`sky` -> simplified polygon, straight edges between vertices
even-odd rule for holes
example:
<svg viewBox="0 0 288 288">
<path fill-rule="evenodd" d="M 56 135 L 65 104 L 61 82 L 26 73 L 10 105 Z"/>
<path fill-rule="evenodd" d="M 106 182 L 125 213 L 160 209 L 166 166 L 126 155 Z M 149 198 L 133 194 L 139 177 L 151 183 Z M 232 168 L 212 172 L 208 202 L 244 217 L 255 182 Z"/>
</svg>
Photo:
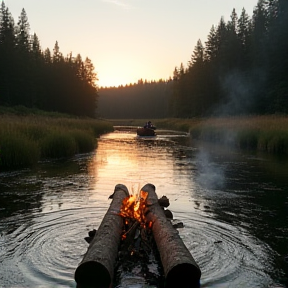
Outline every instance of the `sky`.
<svg viewBox="0 0 288 288">
<path fill-rule="evenodd" d="M 186 67 L 199 38 L 204 46 L 212 25 L 218 25 L 220 18 L 224 17 L 225 22 L 229 21 L 231 13 L 234 7 L 239 17 L 244 7 L 250 17 L 254 8 L 257 4 L 257 0 L 77 0 L 4 0 L 16 24 L 23 8 L 26 12 L 30 26 L 30 34 L 36 33 L 39 39 L 42 50 L 48 48 L 52 51 L 57 40 L 61 51 L 64 56 L 71 52 L 74 57 L 79 53 L 84 61 L 86 57 L 92 60 L 98 79 L 97 83 L 99 87 L 104 86 L 115 86 L 135 83 L 140 79 L 149 81 L 163 79 L 169 79 L 173 74 L 175 67 L 179 67 L 181 63 Z"/>
</svg>

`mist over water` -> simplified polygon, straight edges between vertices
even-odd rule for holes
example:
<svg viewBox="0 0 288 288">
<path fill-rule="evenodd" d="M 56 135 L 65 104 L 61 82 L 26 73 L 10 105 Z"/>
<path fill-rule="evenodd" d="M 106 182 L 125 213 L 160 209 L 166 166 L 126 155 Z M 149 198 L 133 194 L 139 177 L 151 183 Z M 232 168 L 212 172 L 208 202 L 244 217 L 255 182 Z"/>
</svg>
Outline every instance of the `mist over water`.
<svg viewBox="0 0 288 288">
<path fill-rule="evenodd" d="M 200 148 L 200 150 L 196 155 L 196 163 L 197 171 L 196 180 L 203 188 L 210 189 L 223 189 L 225 184 L 225 167 L 221 166 L 221 165 L 214 162 L 213 161 L 209 152 L 203 148 Z"/>
<path fill-rule="evenodd" d="M 264 82 L 266 77 L 266 72 L 263 70 L 255 69 L 252 71 L 246 72 L 242 72 L 239 70 L 235 70 L 221 78 L 221 87 L 223 92 L 226 96 L 226 102 L 219 105 L 212 114 L 215 117 L 221 117 L 237 115 L 247 115 L 251 110 L 257 101 L 257 92 Z M 207 188 L 216 188 L 223 189 L 225 184 L 225 167 L 221 167 L 212 160 L 210 153 L 211 152 L 204 147 L 200 147 L 198 152 L 196 155 L 196 159 L 198 170 L 198 174 L 197 179 L 200 184 Z M 226 146 L 227 150 L 235 148 L 235 141 L 237 136 L 237 132 L 230 129 L 221 133 L 221 143 Z M 205 127 L 205 121 L 203 125 Z"/>
</svg>

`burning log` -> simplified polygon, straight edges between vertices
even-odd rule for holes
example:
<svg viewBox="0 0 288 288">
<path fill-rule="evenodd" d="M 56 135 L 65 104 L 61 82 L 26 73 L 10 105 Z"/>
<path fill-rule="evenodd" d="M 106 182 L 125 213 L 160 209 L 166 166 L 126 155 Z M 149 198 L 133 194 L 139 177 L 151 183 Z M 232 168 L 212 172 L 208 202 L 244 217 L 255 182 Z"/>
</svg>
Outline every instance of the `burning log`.
<svg viewBox="0 0 288 288">
<path fill-rule="evenodd" d="M 158 203 L 158 198 L 155 192 L 155 186 L 151 184 L 146 184 L 142 189 L 142 191 L 148 192 L 146 218 L 147 222 L 152 222 L 152 231 L 160 256 L 166 281 L 165 287 L 168 288 L 176 287 L 183 288 L 197 288 L 200 284 L 201 271 L 190 252 L 184 244 L 177 231 L 166 217 L 163 210 Z"/>
<path fill-rule="evenodd" d="M 118 253 L 118 248 L 121 240 L 121 236 L 123 225 L 123 219 L 119 214 L 124 198 L 128 197 L 129 193 L 127 187 L 121 184 L 115 186 L 114 194 L 110 196 L 113 199 L 107 212 L 103 219 L 95 236 L 91 242 L 85 255 L 82 261 L 77 268 L 74 276 L 77 283 L 77 287 L 83 287 L 106 288 L 111 287 L 114 274 L 115 263 Z"/>
</svg>

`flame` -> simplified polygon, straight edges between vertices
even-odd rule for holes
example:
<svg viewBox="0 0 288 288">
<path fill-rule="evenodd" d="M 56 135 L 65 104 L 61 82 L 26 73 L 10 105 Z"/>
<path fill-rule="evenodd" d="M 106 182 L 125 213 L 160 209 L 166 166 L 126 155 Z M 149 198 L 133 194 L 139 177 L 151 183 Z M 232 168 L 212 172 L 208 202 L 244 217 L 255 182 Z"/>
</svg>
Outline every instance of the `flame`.
<svg viewBox="0 0 288 288">
<path fill-rule="evenodd" d="M 129 218 L 137 220 L 141 225 L 145 226 L 145 214 L 144 216 L 146 205 L 146 201 L 148 194 L 149 193 L 141 190 L 138 196 L 132 195 L 131 195 L 127 197 L 123 200 L 122 205 L 120 212 L 120 215 L 125 218 Z"/>
</svg>

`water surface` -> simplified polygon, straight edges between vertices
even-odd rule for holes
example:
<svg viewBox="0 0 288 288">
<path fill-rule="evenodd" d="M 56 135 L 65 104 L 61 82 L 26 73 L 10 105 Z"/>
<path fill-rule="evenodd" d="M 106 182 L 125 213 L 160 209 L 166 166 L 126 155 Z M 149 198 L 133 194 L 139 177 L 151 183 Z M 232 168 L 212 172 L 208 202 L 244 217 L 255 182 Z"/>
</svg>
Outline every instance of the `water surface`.
<svg viewBox="0 0 288 288">
<path fill-rule="evenodd" d="M 0 173 L 0 287 L 76 287 L 74 273 L 88 246 L 84 239 L 90 230 L 97 229 L 110 204 L 109 196 L 114 190 L 115 184 L 125 184 L 131 193 L 136 193 L 147 183 L 155 184 L 158 197 L 165 195 L 171 200 L 169 208 L 177 219 L 184 223 L 184 228 L 179 229 L 180 236 L 202 270 L 201 287 L 287 287 L 288 225 L 288 160 L 252 153 L 245 153 L 225 147 L 195 142 L 186 134 L 170 131 L 159 131 L 156 137 L 137 137 L 135 131 L 114 131 L 101 137 L 96 152 L 78 156 L 72 159 L 42 162 L 35 170 Z M 135 287 L 148 287 L 139 282 Z"/>
</svg>

